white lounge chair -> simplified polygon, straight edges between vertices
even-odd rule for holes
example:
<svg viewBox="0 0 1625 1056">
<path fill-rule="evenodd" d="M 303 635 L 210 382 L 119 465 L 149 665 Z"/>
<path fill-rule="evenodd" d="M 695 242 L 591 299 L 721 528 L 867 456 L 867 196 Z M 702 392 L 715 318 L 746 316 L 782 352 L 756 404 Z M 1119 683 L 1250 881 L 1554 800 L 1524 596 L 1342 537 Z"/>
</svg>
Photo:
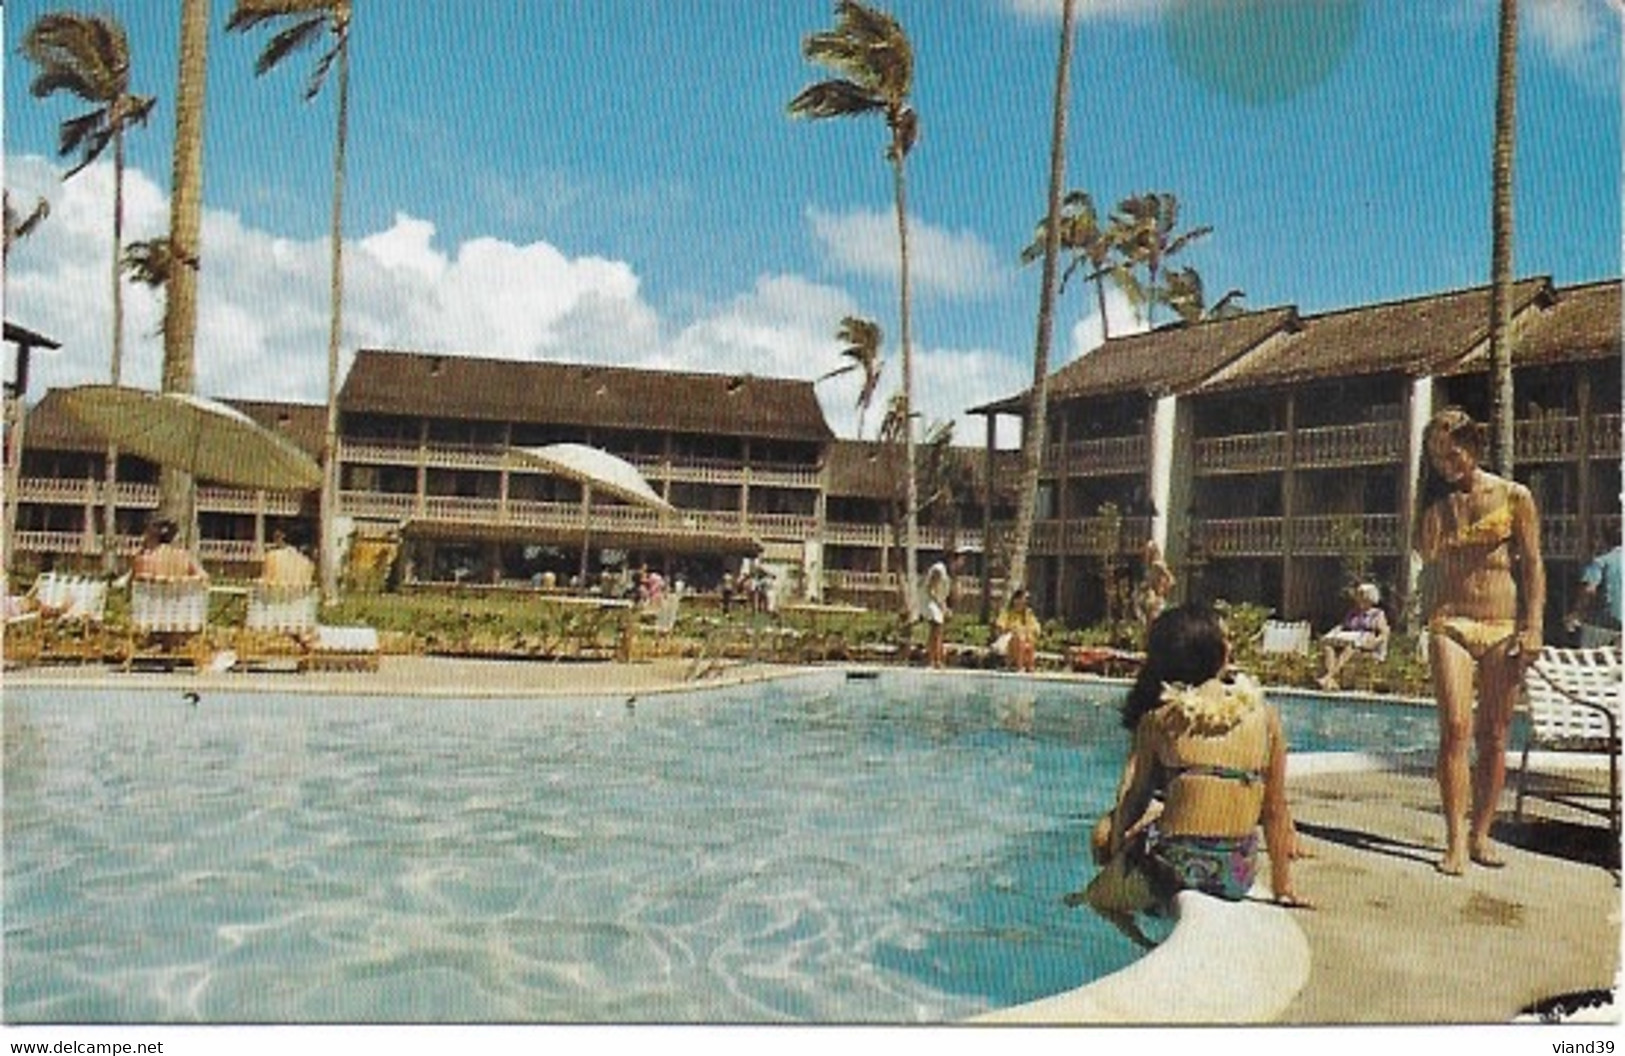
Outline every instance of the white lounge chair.
<svg viewBox="0 0 1625 1056">
<path fill-rule="evenodd" d="M 1265 620 L 1262 632 L 1261 651 L 1266 654 L 1283 653 L 1309 654 L 1312 638 L 1311 624 L 1307 621 L 1291 621 Z"/>
<path fill-rule="evenodd" d="M 1609 788 L 1606 794 L 1560 789 L 1540 797 L 1607 818 L 1616 837 L 1621 831 L 1619 756 L 1621 744 L 1618 725 L 1621 700 L 1621 648 L 1616 646 L 1593 649 L 1545 647 L 1525 678 L 1525 702 L 1530 724 L 1523 748 L 1516 785 L 1515 816 L 1521 820 L 1528 782 L 1532 749 L 1547 752 L 1575 751 L 1608 754 L 1609 763 Z M 1606 799 L 1606 809 L 1585 802 Z"/>
<path fill-rule="evenodd" d="M 297 635 L 313 633 L 317 625 L 318 594 L 312 587 L 254 584 L 249 595 L 245 626 L 250 631 L 278 632 Z"/>
<path fill-rule="evenodd" d="M 200 579 L 133 579 L 130 585 L 130 637 L 123 660 L 126 671 L 138 661 L 151 661 L 171 666 L 178 662 L 188 662 L 201 669 L 210 657 L 206 637 L 209 597 L 207 581 Z"/>
</svg>

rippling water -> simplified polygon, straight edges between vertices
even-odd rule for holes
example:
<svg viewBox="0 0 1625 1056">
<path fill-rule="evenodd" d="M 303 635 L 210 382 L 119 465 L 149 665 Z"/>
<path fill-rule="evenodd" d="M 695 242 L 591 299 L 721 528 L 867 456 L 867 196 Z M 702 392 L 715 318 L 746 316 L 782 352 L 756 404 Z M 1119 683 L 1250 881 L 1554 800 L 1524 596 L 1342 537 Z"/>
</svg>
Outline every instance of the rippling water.
<svg viewBox="0 0 1625 1056">
<path fill-rule="evenodd" d="M 1113 710 L 1069 687 L 888 672 L 875 682 L 847 682 L 838 674 L 701 694 L 567 701 L 388 700 L 208 693 L 195 708 L 171 692 L 9 691 L 5 716 L 5 1018 L 11 1022 L 943 1022 L 1065 989 L 1124 966 L 1141 952 L 1091 913 L 1061 907 L 1060 897 L 1085 882 L 1088 824 L 1109 804 L 1125 745 Z"/>
</svg>

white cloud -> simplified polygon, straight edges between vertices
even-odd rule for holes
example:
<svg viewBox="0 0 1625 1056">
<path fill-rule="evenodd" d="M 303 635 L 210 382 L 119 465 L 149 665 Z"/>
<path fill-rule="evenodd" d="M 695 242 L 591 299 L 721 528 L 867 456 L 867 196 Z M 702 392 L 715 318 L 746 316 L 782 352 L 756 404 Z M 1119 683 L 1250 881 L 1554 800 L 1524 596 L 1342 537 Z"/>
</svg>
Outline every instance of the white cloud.
<svg viewBox="0 0 1625 1056">
<path fill-rule="evenodd" d="M 998 255 L 980 237 L 970 232 L 950 232 L 911 217 L 909 231 L 911 284 L 918 293 L 936 293 L 955 298 L 977 298 L 992 295 L 1008 282 L 1009 269 L 1001 266 Z M 813 237 L 828 260 L 840 270 L 871 278 L 895 281 L 898 271 L 898 242 L 895 212 L 856 211 L 843 214 L 830 213 L 813 207 L 806 212 Z"/>
<path fill-rule="evenodd" d="M 1620 28 L 1620 4 L 1615 0 L 1612 14 L 1599 3 L 1587 3 L 1576 0 L 1527 0 L 1521 9 L 1523 22 L 1534 45 L 1542 50 L 1561 68 L 1587 81 L 1600 82 L 1616 90 L 1619 73 Z"/>
<path fill-rule="evenodd" d="M 1105 340 L 1105 333 L 1095 291 L 1091 286 L 1087 292 L 1089 311 L 1071 327 L 1068 352 L 1059 365 L 1072 361 L 1099 347 Z M 1115 337 L 1144 332 L 1148 327 L 1141 314 L 1118 288 L 1108 283 L 1106 290 L 1106 317 L 1111 335 Z M 1068 301 L 1072 293 L 1069 289 Z"/>
<path fill-rule="evenodd" d="M 872 437 L 887 399 L 901 381 L 891 324 L 844 289 L 792 275 L 761 275 L 748 290 L 717 304 L 686 309 L 691 321 L 675 331 L 645 299 L 632 264 L 590 256 L 570 258 L 545 242 L 518 245 L 488 236 L 441 248 L 432 221 L 398 213 L 389 227 L 346 243 L 343 354 L 360 347 L 386 347 L 528 360 L 546 358 L 668 369 L 733 372 L 811 380 L 843 364 L 835 331 L 845 315 L 877 316 L 887 328 L 886 374 L 864 424 Z M 204 394 L 318 402 L 325 396 L 328 331 L 329 244 L 324 236 L 298 241 L 246 226 L 234 215 L 211 209 L 204 215 L 196 389 Z M 29 205 L 39 193 L 50 197 L 53 212 L 36 234 L 14 246 L 6 274 L 7 318 L 63 342 L 60 353 L 37 357 L 30 388 L 35 399 L 48 387 L 107 379 L 109 342 L 110 166 L 95 164 L 64 186 L 48 158 L 8 158 L 7 178 L 16 206 Z M 1025 369 L 997 352 L 916 347 L 916 402 L 923 422 L 959 417 L 964 408 L 1020 390 Z M 149 289 L 126 284 L 125 383 L 156 388 L 162 359 L 160 298 Z M 160 236 L 167 231 L 167 203 L 156 182 L 132 169 L 126 181 L 128 239 Z M 853 373 L 817 385 L 831 427 L 842 437 L 856 435 L 859 377 Z M 956 428 L 961 442 L 980 443 L 981 418 L 964 418 Z"/>
</svg>

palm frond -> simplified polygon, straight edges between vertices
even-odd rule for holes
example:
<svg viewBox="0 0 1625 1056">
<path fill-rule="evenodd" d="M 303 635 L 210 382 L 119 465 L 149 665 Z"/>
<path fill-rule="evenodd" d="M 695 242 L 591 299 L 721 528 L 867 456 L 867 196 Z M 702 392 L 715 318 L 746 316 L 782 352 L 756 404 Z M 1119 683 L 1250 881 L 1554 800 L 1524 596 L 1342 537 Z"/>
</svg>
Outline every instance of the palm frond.
<svg viewBox="0 0 1625 1056">
<path fill-rule="evenodd" d="M 50 13 L 37 18 L 25 34 L 20 51 L 41 70 L 31 88 L 31 94 L 41 97 L 63 90 L 90 102 L 110 102 L 127 91 L 129 67 L 128 43 L 122 26 L 109 17 L 67 13 Z"/>
<path fill-rule="evenodd" d="M 131 243 L 125 250 L 121 262 L 122 268 L 133 280 L 153 288 L 166 286 L 173 271 L 174 256 L 170 240 L 164 236 Z"/>
<path fill-rule="evenodd" d="M 65 174 L 64 178 L 74 175 L 99 157 L 111 140 L 113 130 L 107 119 L 109 112 L 105 109 L 99 109 L 65 120 L 59 128 L 59 154 L 63 156 L 79 153 L 81 161 Z"/>
<path fill-rule="evenodd" d="M 885 107 L 884 100 L 855 83 L 844 80 L 830 80 L 811 85 L 801 91 L 789 104 L 789 111 L 792 115 L 817 119 L 852 116 L 883 111 Z"/>
<path fill-rule="evenodd" d="M 314 47 L 326 27 L 326 19 L 322 17 L 313 17 L 301 21 L 275 34 L 255 61 L 255 71 L 257 75 L 263 75 L 276 67 L 290 55 Z"/>
<path fill-rule="evenodd" d="M 265 22 L 285 18 L 314 15 L 323 15 L 337 18 L 347 17 L 350 6 L 348 0 L 238 0 L 227 22 L 228 31 L 243 31 L 252 29 Z"/>
</svg>

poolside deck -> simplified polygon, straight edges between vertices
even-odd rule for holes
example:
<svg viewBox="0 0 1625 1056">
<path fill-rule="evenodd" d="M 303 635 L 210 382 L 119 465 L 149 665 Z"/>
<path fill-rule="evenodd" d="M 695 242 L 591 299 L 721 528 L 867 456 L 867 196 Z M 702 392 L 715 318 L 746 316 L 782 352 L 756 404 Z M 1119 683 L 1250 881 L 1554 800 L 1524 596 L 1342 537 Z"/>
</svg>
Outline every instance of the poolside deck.
<svg viewBox="0 0 1625 1056">
<path fill-rule="evenodd" d="M 1249 902 L 1247 909 L 1291 920 L 1306 938 L 1310 963 L 1306 982 L 1266 1017 L 1291 1024 L 1507 1023 L 1532 1003 L 1557 995 L 1616 986 L 1620 965 L 1621 902 L 1618 846 L 1605 826 L 1537 800 L 1521 827 L 1504 820 L 1497 832 L 1509 861 L 1503 870 L 1475 868 L 1456 880 L 1434 872 L 1443 834 L 1432 776 L 1402 769 L 1334 770 L 1297 759 L 1288 787 L 1294 814 L 1313 857 L 1298 863 L 1298 888 L 1318 908 L 1297 912 Z M 630 664 L 465 661 L 389 656 L 376 673 L 336 672 L 254 675 L 228 673 L 122 674 L 99 668 L 21 670 L 7 674 L 7 685 L 95 685 L 210 690 L 463 697 L 646 693 L 770 678 L 790 669 L 768 665 L 736 664 L 697 670 L 689 660 L 665 659 Z M 1164 1022 L 1152 1003 L 1141 1022 Z M 1168 991 L 1147 996 L 1166 1007 Z M 1193 982 L 1215 978 L 1205 970 Z"/>
</svg>

